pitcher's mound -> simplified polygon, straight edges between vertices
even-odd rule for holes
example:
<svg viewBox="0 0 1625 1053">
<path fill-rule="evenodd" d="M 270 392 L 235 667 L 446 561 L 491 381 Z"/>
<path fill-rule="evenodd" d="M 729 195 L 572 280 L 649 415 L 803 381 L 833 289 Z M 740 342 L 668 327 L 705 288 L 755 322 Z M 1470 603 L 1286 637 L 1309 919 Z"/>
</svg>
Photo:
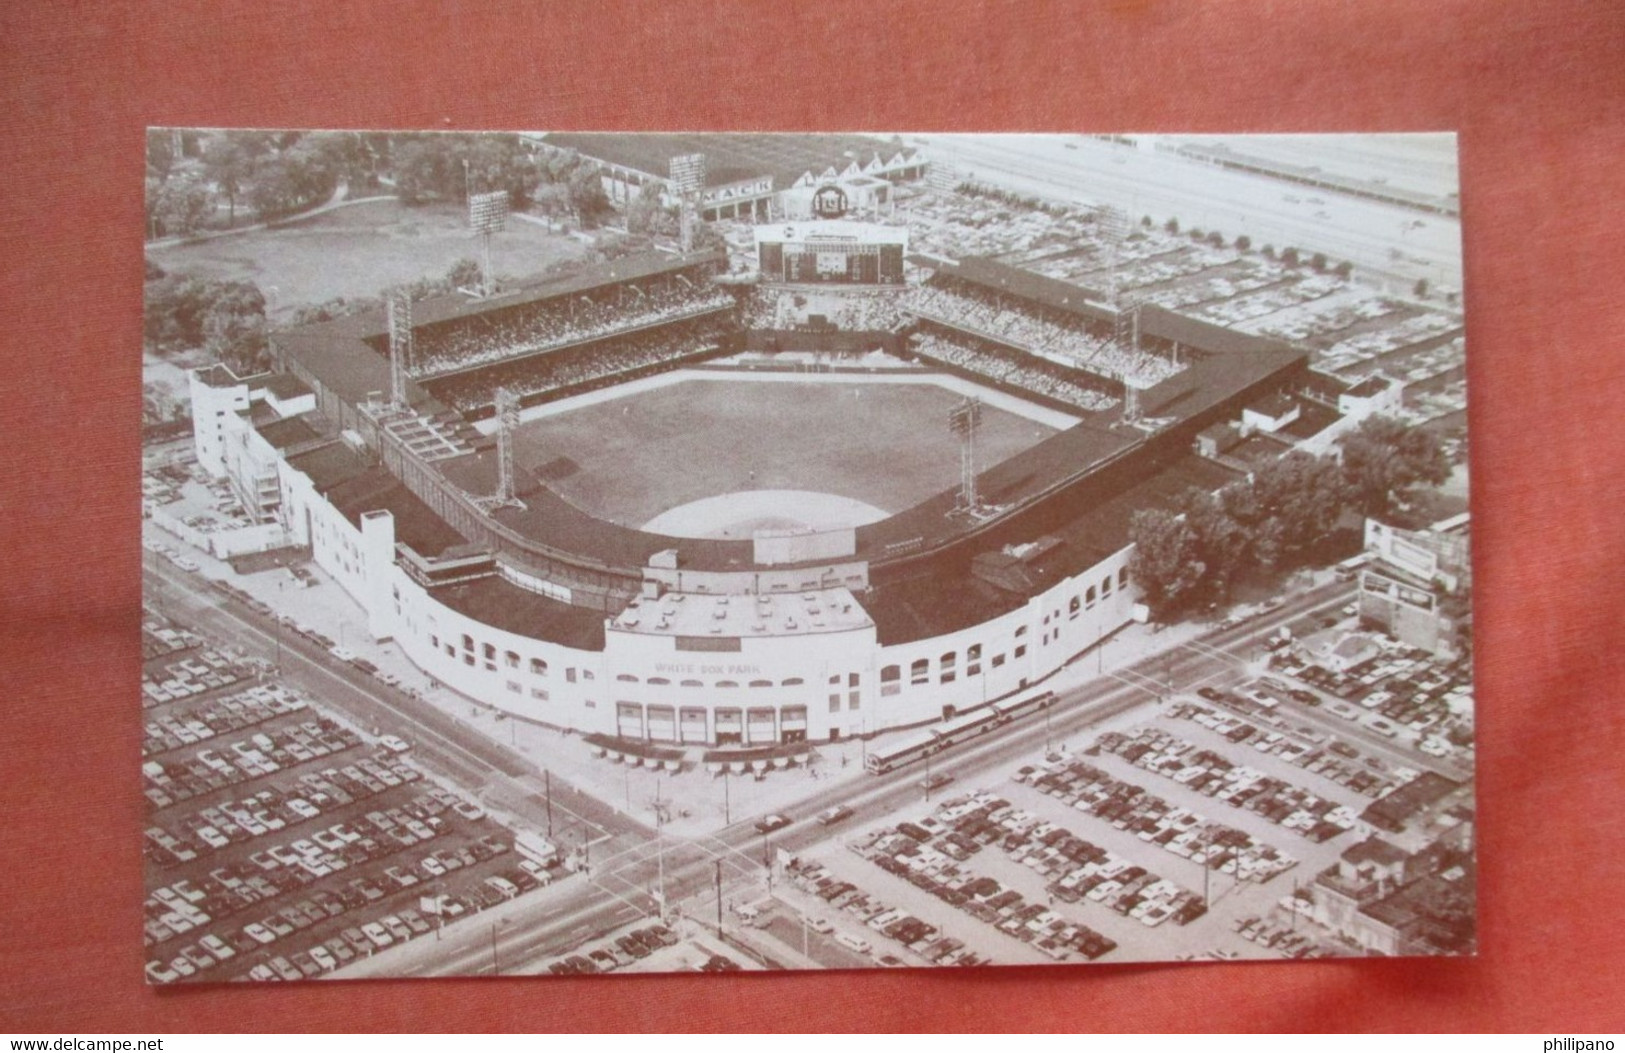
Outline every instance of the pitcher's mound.
<svg viewBox="0 0 1625 1053">
<path fill-rule="evenodd" d="M 735 492 L 693 501 L 668 510 L 643 524 L 641 530 L 662 535 L 690 538 L 750 539 L 756 531 L 806 528 L 821 530 L 859 527 L 887 518 L 887 512 L 861 501 L 827 493 L 807 491 L 762 490 Z"/>
</svg>

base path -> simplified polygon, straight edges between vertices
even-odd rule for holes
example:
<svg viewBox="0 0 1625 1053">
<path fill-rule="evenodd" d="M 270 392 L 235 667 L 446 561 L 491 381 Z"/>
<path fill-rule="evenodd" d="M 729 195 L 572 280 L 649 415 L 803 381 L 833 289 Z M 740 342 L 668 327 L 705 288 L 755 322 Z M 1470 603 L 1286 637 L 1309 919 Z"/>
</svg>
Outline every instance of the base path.
<svg viewBox="0 0 1625 1053">
<path fill-rule="evenodd" d="M 859 500 L 827 493 L 795 490 L 757 490 L 735 492 L 696 500 L 665 511 L 644 524 L 642 530 L 674 537 L 742 539 L 752 537 L 755 531 L 805 528 L 824 530 L 859 527 L 887 518 L 887 512 Z"/>
</svg>

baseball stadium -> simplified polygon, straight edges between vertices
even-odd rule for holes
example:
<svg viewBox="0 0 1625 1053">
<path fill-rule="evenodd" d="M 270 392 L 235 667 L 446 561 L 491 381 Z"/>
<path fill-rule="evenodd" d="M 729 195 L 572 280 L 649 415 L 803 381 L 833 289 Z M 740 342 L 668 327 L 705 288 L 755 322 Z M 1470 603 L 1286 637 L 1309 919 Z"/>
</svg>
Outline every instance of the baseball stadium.
<svg viewBox="0 0 1625 1053">
<path fill-rule="evenodd" d="M 191 379 L 198 459 L 291 544 L 304 547 L 364 610 L 375 639 L 390 640 L 439 683 L 512 716 L 593 736 L 632 756 L 666 757 L 688 745 L 745 754 L 959 717 L 1038 685 L 1142 614 L 1130 572 L 1130 520 L 1136 509 L 1170 506 L 1193 486 L 1213 491 L 1237 471 L 1197 452 L 1202 431 L 1306 380 L 1307 356 L 1275 341 L 991 260 L 910 253 L 908 221 L 885 216 L 883 188 L 926 177 L 929 165 L 917 152 L 888 156 L 883 142 L 842 141 L 845 165 L 779 158 L 777 169 L 739 151 L 708 173 L 703 157 L 721 148 L 707 136 L 639 139 L 636 157 L 570 142 L 587 157 L 603 153 L 604 180 L 631 186 L 657 181 L 683 212 L 683 245 L 552 276 L 413 300 L 389 296 L 385 308 L 273 333 L 270 373 L 240 379 L 220 365 Z M 755 223 L 747 269 L 723 252 L 692 249 L 694 230 L 717 215 L 720 189 L 753 190 L 728 218 Z"/>
</svg>

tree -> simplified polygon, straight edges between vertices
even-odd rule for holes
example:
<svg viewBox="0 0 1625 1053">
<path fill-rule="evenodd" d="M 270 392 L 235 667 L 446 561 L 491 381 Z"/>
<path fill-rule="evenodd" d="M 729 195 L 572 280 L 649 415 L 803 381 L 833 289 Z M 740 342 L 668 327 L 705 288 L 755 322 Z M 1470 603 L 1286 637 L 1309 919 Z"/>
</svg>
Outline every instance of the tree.
<svg viewBox="0 0 1625 1053">
<path fill-rule="evenodd" d="M 1328 260 L 1325 254 L 1317 252 L 1311 257 L 1310 266 L 1318 272 L 1323 272 L 1326 268 L 1328 264 Z"/>
<path fill-rule="evenodd" d="M 1340 279 L 1346 281 L 1350 279 L 1352 275 L 1352 263 L 1348 261 L 1340 261 L 1333 270 L 1334 275 Z"/>
<path fill-rule="evenodd" d="M 1235 239 L 1234 248 L 1240 251 L 1245 252 L 1250 250 L 1252 246 L 1251 238 L 1246 235 L 1240 235 Z"/>
<path fill-rule="evenodd" d="M 228 224 L 235 223 L 235 209 L 238 199 L 250 182 L 261 158 L 270 150 L 272 139 L 268 133 L 247 131 L 229 131 L 218 133 L 206 143 L 203 154 L 204 169 L 208 177 L 228 200 Z"/>
<path fill-rule="evenodd" d="M 248 192 L 250 201 L 259 217 L 268 218 L 295 213 L 325 201 L 333 194 L 338 182 L 338 165 L 319 137 L 304 137 L 295 140 L 259 165 Z"/>
<path fill-rule="evenodd" d="M 1419 278 L 1413 288 L 1414 296 L 1419 299 L 1427 296 L 1430 286 L 1427 278 Z"/>
<path fill-rule="evenodd" d="M 146 135 L 146 162 L 148 174 L 161 182 L 168 179 L 178 159 L 174 153 L 174 138 L 167 129 L 148 128 Z"/>
<path fill-rule="evenodd" d="M 1227 597 L 1230 585 L 1252 551 L 1252 538 L 1248 530 L 1233 518 L 1216 495 L 1199 488 L 1191 488 L 1181 503 L 1187 524 L 1195 537 L 1197 556 L 1206 569 L 1201 591 L 1223 599 Z"/>
<path fill-rule="evenodd" d="M 397 192 L 404 204 L 414 205 L 435 200 L 464 201 L 470 189 L 475 193 L 499 190 L 507 191 L 512 208 L 527 209 L 546 170 L 536 162 L 517 135 L 486 133 L 472 134 L 416 133 L 396 136 L 390 141 L 387 154 L 391 158 Z M 375 145 L 364 141 L 354 147 L 358 152 L 365 145 L 369 154 L 377 154 Z"/>
<path fill-rule="evenodd" d="M 1130 562 L 1130 573 L 1140 585 L 1146 603 L 1156 617 L 1163 618 L 1176 612 L 1191 599 L 1201 582 L 1206 568 L 1198 557 L 1196 535 L 1181 517 L 1160 509 L 1148 509 L 1134 512 L 1129 533 L 1135 549 Z"/>
<path fill-rule="evenodd" d="M 199 347 L 203 342 L 203 317 L 212 297 L 209 284 L 187 275 L 172 275 L 145 285 L 144 337 L 146 346 L 153 351 Z"/>
<path fill-rule="evenodd" d="M 1294 247 L 1288 247 L 1280 251 L 1280 261 L 1287 266 L 1296 267 L 1300 262 L 1299 251 Z"/>
<path fill-rule="evenodd" d="M 1207 240 L 1209 244 L 1216 248 L 1224 248 L 1225 240 L 1221 233 L 1217 231 L 1213 231 L 1208 236 Z"/>
<path fill-rule="evenodd" d="M 253 282 L 210 282 L 208 302 L 201 319 L 205 345 L 209 351 L 240 376 L 261 371 L 267 364 L 267 345 L 264 296 Z"/>
<path fill-rule="evenodd" d="M 480 288 L 483 278 L 481 266 L 475 259 L 465 257 L 455 261 L 446 273 L 445 280 L 451 290 L 466 288 Z"/>
<path fill-rule="evenodd" d="M 1180 230 L 1180 225 L 1177 218 L 1171 218 L 1165 223 L 1164 228 L 1166 232 L 1172 235 L 1177 235 Z"/>
<path fill-rule="evenodd" d="M 148 229 L 154 237 L 170 235 L 190 235 L 199 230 L 214 208 L 214 197 L 207 188 L 192 178 L 178 176 L 165 181 L 147 179 L 147 195 Z"/>
<path fill-rule="evenodd" d="M 628 202 L 625 212 L 627 230 L 632 233 L 667 234 L 676 233 L 677 219 L 668 213 L 661 200 L 661 194 L 658 186 L 651 183 L 641 187 L 636 195 Z"/>
<path fill-rule="evenodd" d="M 1391 417 L 1375 415 L 1361 422 L 1360 426 L 1340 439 L 1343 474 L 1358 509 L 1367 516 L 1382 519 L 1391 514 L 1397 505 L 1405 501 L 1411 489 L 1419 485 L 1441 485 L 1449 476 L 1452 467 L 1440 440 L 1434 433 L 1407 425 Z"/>
<path fill-rule="evenodd" d="M 1263 466 L 1255 472 L 1252 485 L 1260 508 L 1272 521 L 1278 561 L 1296 560 L 1313 554 L 1332 532 L 1345 507 L 1346 493 L 1341 467 L 1335 459 L 1293 451 Z"/>
<path fill-rule="evenodd" d="M 582 164 L 569 174 L 567 182 L 571 206 L 583 224 L 595 224 L 602 215 L 610 211 L 611 207 L 603 187 L 601 177 L 595 168 L 587 164 Z"/>
</svg>

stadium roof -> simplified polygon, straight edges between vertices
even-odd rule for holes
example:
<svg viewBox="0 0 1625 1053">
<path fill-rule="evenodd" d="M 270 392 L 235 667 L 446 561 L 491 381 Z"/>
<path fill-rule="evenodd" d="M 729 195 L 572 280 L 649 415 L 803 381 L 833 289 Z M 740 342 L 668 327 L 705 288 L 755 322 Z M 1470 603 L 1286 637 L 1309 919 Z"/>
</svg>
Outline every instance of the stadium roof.
<svg viewBox="0 0 1625 1053">
<path fill-rule="evenodd" d="M 805 173 L 821 174 L 833 166 L 839 172 L 855 161 L 862 167 L 878 155 L 884 162 L 900 154 L 911 158 L 919 152 L 898 142 L 867 135 L 784 133 L 592 133 L 558 132 L 543 136 L 545 144 L 576 151 L 586 157 L 666 178 L 672 157 L 699 152 L 707 157 L 706 186 L 722 186 L 762 176 L 772 176 L 775 190 L 788 187 Z"/>
<path fill-rule="evenodd" d="M 968 256 L 952 264 L 935 264 L 940 272 L 985 287 L 1023 298 L 1045 306 L 1081 315 L 1097 321 L 1114 321 L 1117 313 L 1108 303 L 1104 292 L 1036 273 L 986 257 Z M 1283 350 L 1289 346 L 1280 341 L 1239 332 L 1153 304 L 1144 304 L 1140 310 L 1140 331 L 1143 338 L 1158 339 L 1212 353 L 1246 353 Z"/>
<path fill-rule="evenodd" d="M 288 465 L 311 479 L 313 487 L 353 523 L 359 525 L 363 514 L 374 511 L 389 511 L 394 518 L 396 540 L 429 557 L 437 556 L 449 549 L 466 543 L 466 539 L 436 514 L 392 475 L 342 442 L 336 441 L 289 459 Z"/>
<path fill-rule="evenodd" d="M 311 389 L 300 380 L 291 374 L 279 373 L 270 376 L 265 383 L 265 390 L 272 396 L 280 400 L 286 400 L 312 394 Z"/>
<path fill-rule="evenodd" d="M 1131 520 L 1135 511 L 1150 508 L 1174 508 L 1190 487 L 1212 490 L 1239 477 L 1237 473 L 1187 452 L 1158 468 L 1155 464 L 1112 493 L 1088 500 L 1086 510 L 1053 526 L 1049 534 L 1060 541 L 1022 567 L 1033 595 L 1121 550 L 1128 543 Z M 898 644 L 968 628 L 1026 604 L 1028 596 L 1000 589 L 967 573 L 922 574 L 909 580 L 884 584 L 865 600 L 882 645 Z M 988 539 L 995 551 L 1008 543 L 1037 540 L 1032 528 L 1018 518 Z"/>
<path fill-rule="evenodd" d="M 1290 349 L 1289 345 L 1281 341 L 1228 329 L 1220 325 L 1174 311 L 1155 304 L 1145 304 L 1140 311 L 1141 335 L 1164 340 L 1208 352 L 1239 353 L 1277 352 Z"/>
<path fill-rule="evenodd" d="M 299 444 L 321 438 L 323 434 L 315 428 L 302 416 L 298 416 L 276 420 L 257 427 L 258 432 L 274 449 L 285 450 Z"/>
<path fill-rule="evenodd" d="M 413 305 L 413 329 L 459 319 L 488 314 L 507 308 L 585 292 L 596 288 L 652 277 L 722 260 L 724 253 L 719 249 L 685 255 L 653 251 L 616 258 L 563 274 L 529 280 L 490 297 L 477 298 L 458 293 L 449 293 L 427 298 Z M 387 332 L 381 325 L 377 335 Z"/>
<path fill-rule="evenodd" d="M 432 592 L 434 599 L 484 624 L 521 635 L 549 640 L 570 647 L 585 650 L 602 650 L 605 640 L 603 612 L 570 605 L 519 587 L 493 575 L 469 582 L 437 587 Z"/>
<path fill-rule="evenodd" d="M 968 256 L 951 265 L 940 266 L 940 272 L 987 288 L 1005 292 L 1050 307 L 1100 320 L 1112 320 L 1116 313 L 1105 304 L 1105 294 L 1073 283 L 1053 278 L 982 256 Z"/>
</svg>

